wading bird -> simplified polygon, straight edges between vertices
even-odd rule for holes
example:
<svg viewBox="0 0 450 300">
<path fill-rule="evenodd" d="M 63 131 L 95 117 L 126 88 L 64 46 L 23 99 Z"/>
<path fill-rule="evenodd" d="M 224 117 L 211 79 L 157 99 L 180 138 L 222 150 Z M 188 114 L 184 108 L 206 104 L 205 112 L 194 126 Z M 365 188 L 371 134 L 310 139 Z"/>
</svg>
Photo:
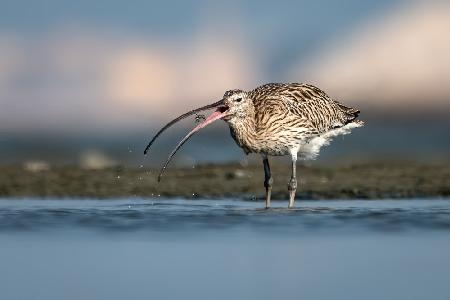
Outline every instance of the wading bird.
<svg viewBox="0 0 450 300">
<path fill-rule="evenodd" d="M 296 159 L 314 159 L 318 154 L 322 146 L 327 145 L 334 136 L 350 133 L 351 129 L 362 126 L 364 122 L 357 119 L 360 110 L 345 106 L 332 99 L 324 92 L 313 85 L 297 83 L 284 84 L 280 83 L 271 83 L 260 86 L 250 92 L 237 89 L 225 92 L 223 98 L 218 102 L 195 109 L 184 114 L 173 120 L 157 132 L 144 151 L 145 155 L 153 143 L 160 134 L 175 123 L 187 117 L 209 109 L 216 109 L 211 115 L 200 123 L 182 139 L 169 156 L 158 177 L 159 182 L 163 172 L 179 148 L 196 132 L 217 120 L 221 119 L 228 123 L 232 137 L 245 153 L 258 153 L 262 155 L 265 175 L 264 186 L 266 190 L 266 208 L 270 208 L 271 193 L 273 181 L 269 164 L 268 156 L 279 156 L 290 155 L 292 159 L 292 171 L 290 180 L 288 184 L 289 198 L 289 208 L 293 208 L 297 186 L 296 171 Z"/>
</svg>

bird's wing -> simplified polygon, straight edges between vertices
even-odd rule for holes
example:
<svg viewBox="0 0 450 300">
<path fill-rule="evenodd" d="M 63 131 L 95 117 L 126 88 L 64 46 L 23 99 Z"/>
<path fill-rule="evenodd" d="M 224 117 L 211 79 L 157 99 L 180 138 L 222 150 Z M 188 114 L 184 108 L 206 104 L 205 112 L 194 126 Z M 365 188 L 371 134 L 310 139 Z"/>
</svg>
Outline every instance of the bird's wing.
<svg viewBox="0 0 450 300">
<path fill-rule="evenodd" d="M 332 99 L 324 92 L 313 85 L 297 83 L 289 84 L 270 84 L 262 86 L 252 91 L 255 101 L 255 106 L 264 106 L 264 109 L 255 109 L 258 111 L 275 110 L 267 113 L 274 114 L 288 126 L 301 126 L 305 128 L 305 133 L 312 135 L 320 134 L 332 129 L 341 127 L 351 122 L 357 118 L 359 111 L 353 108 L 345 106 Z M 259 119 L 264 123 L 261 116 Z"/>
</svg>

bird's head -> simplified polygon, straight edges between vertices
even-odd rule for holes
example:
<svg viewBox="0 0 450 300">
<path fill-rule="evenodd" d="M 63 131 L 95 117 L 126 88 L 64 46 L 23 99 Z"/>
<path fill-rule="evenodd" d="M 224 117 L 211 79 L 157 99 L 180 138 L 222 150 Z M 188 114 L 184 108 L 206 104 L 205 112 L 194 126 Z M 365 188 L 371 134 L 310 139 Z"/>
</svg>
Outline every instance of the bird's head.
<svg viewBox="0 0 450 300">
<path fill-rule="evenodd" d="M 226 92 L 223 97 L 224 105 L 229 108 L 227 110 L 227 115 L 222 118 L 224 120 L 230 123 L 234 123 L 246 117 L 252 111 L 253 103 L 249 97 L 247 92 L 241 90 L 235 89 L 237 90 L 230 90 Z"/>
<path fill-rule="evenodd" d="M 159 181 L 163 172 L 179 148 L 193 135 L 198 131 L 203 128 L 216 121 L 221 119 L 231 124 L 237 122 L 241 119 L 246 117 L 250 107 L 253 105 L 251 100 L 246 92 L 241 90 L 230 90 L 225 93 L 222 99 L 214 103 L 192 110 L 178 117 L 171 121 L 158 131 L 145 149 L 144 154 L 146 154 L 151 146 L 159 135 L 174 124 L 183 119 L 205 110 L 214 109 L 214 110 L 204 121 L 200 123 L 182 139 L 170 155 L 162 169 L 158 177 L 158 181 Z"/>
</svg>

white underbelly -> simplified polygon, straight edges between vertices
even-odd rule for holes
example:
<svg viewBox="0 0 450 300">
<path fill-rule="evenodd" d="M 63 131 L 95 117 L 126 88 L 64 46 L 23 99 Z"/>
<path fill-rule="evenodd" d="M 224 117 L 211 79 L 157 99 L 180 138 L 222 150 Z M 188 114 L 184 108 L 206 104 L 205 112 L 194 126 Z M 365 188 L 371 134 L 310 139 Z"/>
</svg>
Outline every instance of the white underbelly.
<svg viewBox="0 0 450 300">
<path fill-rule="evenodd" d="M 304 160 L 308 160 L 315 159 L 318 155 L 322 147 L 328 145 L 335 136 L 349 134 L 353 128 L 360 127 L 362 124 L 354 123 L 350 123 L 340 128 L 334 129 L 317 136 L 307 138 L 299 136 L 299 139 L 293 139 L 285 140 L 284 136 L 280 136 L 274 144 L 272 139 L 272 144 L 265 147 L 262 147 L 260 152 L 267 155 L 278 156 L 290 155 L 297 150 L 298 158 Z"/>
</svg>

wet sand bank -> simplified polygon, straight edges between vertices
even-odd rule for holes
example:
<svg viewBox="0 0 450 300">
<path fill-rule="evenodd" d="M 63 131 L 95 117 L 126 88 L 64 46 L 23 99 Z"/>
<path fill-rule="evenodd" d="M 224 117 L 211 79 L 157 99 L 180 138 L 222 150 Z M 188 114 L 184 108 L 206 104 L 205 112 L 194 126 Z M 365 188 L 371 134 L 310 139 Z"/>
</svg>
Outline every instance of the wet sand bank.
<svg viewBox="0 0 450 300">
<path fill-rule="evenodd" d="M 223 198 L 228 197 L 247 199 L 261 199 L 264 194 L 262 166 L 257 165 L 243 166 L 235 163 L 225 165 L 205 165 L 192 168 L 171 168 L 166 171 L 161 182 L 157 183 L 158 170 L 153 169 L 117 167 L 99 170 L 89 170 L 74 166 L 54 167 L 47 170 L 35 171 L 27 170 L 20 166 L 0 166 L 0 197 L 53 197 L 78 198 L 82 197 L 99 198 L 126 197 L 132 196 L 145 197 Z M 450 163 L 435 164 L 391 163 L 386 162 L 327 167 L 321 166 L 298 166 L 299 187 L 297 194 L 297 199 L 365 199 L 450 197 Z M 289 166 L 274 163 L 272 170 L 274 180 L 273 199 L 285 199 L 287 195 L 287 184 L 290 174 Z"/>
</svg>

